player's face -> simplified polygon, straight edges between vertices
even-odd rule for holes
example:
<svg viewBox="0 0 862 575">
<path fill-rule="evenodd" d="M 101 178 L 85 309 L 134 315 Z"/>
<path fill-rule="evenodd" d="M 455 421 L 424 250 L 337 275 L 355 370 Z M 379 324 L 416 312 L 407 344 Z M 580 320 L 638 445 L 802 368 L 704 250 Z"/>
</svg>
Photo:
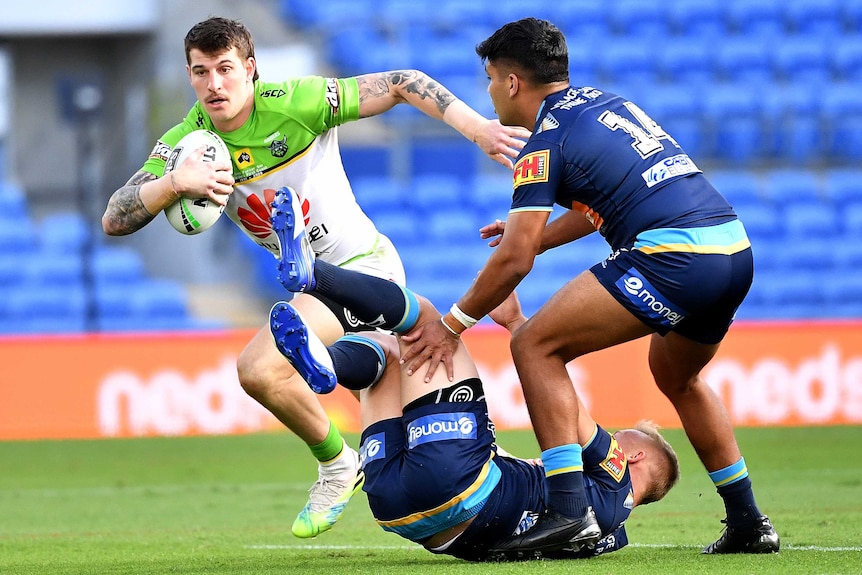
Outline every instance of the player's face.
<svg viewBox="0 0 862 575">
<path fill-rule="evenodd" d="M 254 85 L 252 81 L 255 63 L 253 58 L 240 59 L 234 47 L 225 52 L 217 54 L 206 54 L 196 49 L 190 50 L 189 57 L 190 63 L 187 67 L 191 84 L 200 103 L 212 119 L 217 130 L 227 132 L 239 128 L 249 116 L 253 102 L 253 93 Z"/>
<path fill-rule="evenodd" d="M 489 81 L 487 90 L 497 115 L 502 125 L 514 125 L 509 111 L 510 103 L 509 93 L 511 84 L 508 73 L 490 62 L 488 62 L 485 68 Z"/>
</svg>

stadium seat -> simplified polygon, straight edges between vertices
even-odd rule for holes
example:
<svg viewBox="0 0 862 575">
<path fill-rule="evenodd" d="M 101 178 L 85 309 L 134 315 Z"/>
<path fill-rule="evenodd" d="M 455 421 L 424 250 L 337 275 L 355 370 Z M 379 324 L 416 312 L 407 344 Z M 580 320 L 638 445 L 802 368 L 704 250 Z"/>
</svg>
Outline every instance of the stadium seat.
<svg viewBox="0 0 862 575">
<path fill-rule="evenodd" d="M 598 69 L 602 82 L 606 84 L 616 84 L 620 83 L 633 84 L 651 84 L 660 80 L 660 71 L 657 59 L 645 46 L 641 39 L 618 39 L 614 37 L 607 37 L 595 47 Z"/>
<path fill-rule="evenodd" d="M 825 174 L 824 181 L 824 193 L 827 198 L 832 201 L 840 208 L 847 204 L 858 202 L 862 203 L 862 169 L 856 168 L 849 168 L 845 169 L 837 169 L 831 170 Z"/>
<path fill-rule="evenodd" d="M 470 202 L 475 212 L 483 223 L 490 223 L 496 219 L 506 220 L 512 201 L 512 178 L 511 173 L 504 170 L 496 170 L 491 174 L 478 174 L 467 187 L 463 199 Z"/>
<path fill-rule="evenodd" d="M 0 180 L 0 213 L 5 220 L 17 219 L 22 220 L 29 218 L 29 214 L 27 198 L 24 191 L 21 187 L 9 180 Z"/>
<path fill-rule="evenodd" d="M 91 237 L 91 226 L 82 213 L 75 211 L 64 211 L 50 214 L 42 217 L 38 224 L 40 241 L 42 249 L 62 253 L 79 254 Z"/>
<path fill-rule="evenodd" d="M 452 210 L 457 210 L 461 207 L 469 207 L 469 202 L 465 201 L 465 192 L 462 186 L 463 180 L 454 175 L 446 173 L 425 173 L 414 176 L 408 186 L 408 195 L 410 204 L 417 213 L 424 216 L 440 211 L 446 212 Z"/>
<path fill-rule="evenodd" d="M 764 37 L 774 37 L 784 32 L 785 27 L 784 14 L 784 0 L 735 0 L 725 3 L 725 17 L 729 27 L 740 36 L 751 38 Z"/>
<path fill-rule="evenodd" d="M 719 45 L 714 47 L 715 51 L 715 64 L 717 73 L 722 81 L 729 82 L 764 84 L 774 81 L 774 70 L 771 57 L 772 47 L 768 40 L 756 34 L 741 36 L 733 36 L 723 39 Z"/>
<path fill-rule="evenodd" d="M 785 6 L 784 11 L 786 25 L 789 31 L 799 34 L 815 33 L 833 37 L 842 35 L 844 23 L 841 5 L 846 2 L 842 0 L 788 0 Z"/>
<path fill-rule="evenodd" d="M 352 188 L 357 201 L 364 212 L 373 219 L 379 214 L 395 210 L 403 210 L 409 205 L 407 190 L 397 179 L 379 174 L 378 176 L 364 176 L 351 179 Z"/>
<path fill-rule="evenodd" d="M 36 250 L 36 246 L 33 240 L 34 236 L 34 231 L 33 226 L 29 218 L 24 219 L 20 218 L 10 218 L 0 215 L 0 255 L 5 253 L 22 256 Z"/>
<path fill-rule="evenodd" d="M 776 205 L 782 206 L 788 203 L 809 202 L 815 202 L 826 198 L 822 190 L 821 178 L 818 173 L 812 170 L 786 168 L 773 170 L 766 174 L 764 180 L 764 189 L 766 197 Z"/>
<path fill-rule="evenodd" d="M 412 211 L 397 210 L 393 211 L 376 213 L 374 220 L 377 229 L 391 240 L 398 250 L 424 241 L 426 234 L 422 220 Z"/>
<path fill-rule="evenodd" d="M 724 3 L 720 0 L 677 0 L 662 7 L 670 13 L 670 19 L 675 35 L 691 38 L 696 41 L 711 38 L 719 38 L 727 35 L 727 24 L 724 17 Z"/>
<path fill-rule="evenodd" d="M 388 145 L 343 145 L 339 146 L 345 172 L 352 183 L 358 178 L 370 177 L 374 178 L 391 176 L 393 172 L 392 146 Z"/>
<path fill-rule="evenodd" d="M 710 127 L 711 137 L 709 149 L 714 157 L 737 164 L 749 164 L 763 157 L 767 150 L 760 113 L 760 102 L 755 92 L 745 85 L 726 85 L 722 84 L 705 91 L 704 112 Z"/>
<path fill-rule="evenodd" d="M 848 273 L 845 269 L 828 274 L 821 278 L 823 297 L 826 304 L 825 309 L 827 314 L 831 311 L 840 309 L 845 306 L 858 308 L 862 301 L 862 274 L 856 273 Z M 843 316 L 845 313 L 840 311 L 837 313 Z"/>
<path fill-rule="evenodd" d="M 363 2 L 351 0 L 330 0 L 326 2 L 321 2 L 313 0 L 280 0 L 281 16 L 288 22 L 304 28 L 314 28 L 320 30 L 331 30 L 343 26 L 365 24 L 371 22 L 376 11 L 372 10 Z"/>
<path fill-rule="evenodd" d="M 735 210 L 743 224 L 752 242 L 764 240 L 774 240 L 778 238 L 782 235 L 783 227 L 779 218 L 779 212 L 775 207 L 765 202 L 747 204 L 735 206 Z"/>
<path fill-rule="evenodd" d="M 582 43 L 590 43 L 596 39 L 604 38 L 612 34 L 607 11 L 603 5 L 593 0 L 569 0 L 552 6 L 555 15 L 550 18 L 563 31 L 570 49 L 575 45 Z"/>
<path fill-rule="evenodd" d="M 643 92 L 637 102 L 647 115 L 651 118 L 676 140 L 683 149 L 697 162 L 703 156 L 711 152 L 704 130 L 704 110 L 703 101 L 699 91 L 680 82 L 679 84 L 666 84 Z"/>
<path fill-rule="evenodd" d="M 781 219 L 785 235 L 790 242 L 794 243 L 807 241 L 813 237 L 818 239 L 835 237 L 840 234 L 842 227 L 842 222 L 832 203 L 824 201 L 806 201 L 789 203 L 783 207 Z"/>
<path fill-rule="evenodd" d="M 45 320 L 45 331 L 51 331 L 50 322 L 55 319 L 59 325 L 67 325 L 68 321 L 84 322 L 86 318 L 88 305 L 88 296 L 86 290 L 81 286 L 58 286 L 54 285 L 46 286 L 30 283 L 4 293 L 4 310 L 11 319 Z"/>
<path fill-rule="evenodd" d="M 409 148 L 411 173 L 414 177 L 427 174 L 443 174 L 459 178 L 463 181 L 473 177 L 477 171 L 479 155 L 486 156 L 472 143 L 460 137 L 450 137 L 448 138 L 424 138 L 412 140 Z"/>
<path fill-rule="evenodd" d="M 686 37 L 672 37 L 666 40 L 658 54 L 659 64 L 663 80 L 667 83 L 685 86 L 688 90 L 692 87 L 703 87 L 716 80 L 717 73 L 713 56 L 715 48 L 709 36 L 701 38 L 685 36 Z"/>
<path fill-rule="evenodd" d="M 832 69 L 829 54 L 829 49 L 833 39 L 825 35 L 808 34 L 804 36 L 795 36 L 778 40 L 772 48 L 773 64 L 775 71 L 776 79 L 780 81 L 803 83 L 815 83 L 831 81 Z"/>
<path fill-rule="evenodd" d="M 733 206 L 763 203 L 764 198 L 761 179 L 755 172 L 742 170 L 715 170 L 708 173 L 707 177 L 710 182 L 728 201 Z"/>
<path fill-rule="evenodd" d="M 662 38 L 671 35 L 670 22 L 663 4 L 652 2 L 645 2 L 641 0 L 618 0 L 605 5 L 611 25 L 617 36 L 639 38 L 646 42 L 650 38 Z"/>
<path fill-rule="evenodd" d="M 827 131 L 827 151 L 834 160 L 856 162 L 862 160 L 862 100 L 859 96 L 859 89 L 857 85 L 850 83 L 842 83 L 823 86 L 822 103 L 822 118 Z"/>
<path fill-rule="evenodd" d="M 68 286 L 82 286 L 85 279 L 84 259 L 77 253 L 64 254 L 60 252 L 44 249 L 35 252 L 25 258 L 19 263 L 28 282 L 40 285 L 51 285 L 59 287 Z"/>
<path fill-rule="evenodd" d="M 798 164 L 813 164 L 822 159 L 824 155 L 824 136 L 820 118 L 820 99 L 818 93 L 810 89 L 806 83 L 793 83 L 782 89 L 768 90 L 763 96 L 763 116 L 770 137 L 769 146 L 776 160 Z"/>
<path fill-rule="evenodd" d="M 853 82 L 859 82 L 862 78 L 862 36 L 844 36 L 837 39 L 830 47 L 829 54 L 831 59 L 831 63 L 833 75 L 838 81 Z"/>
<path fill-rule="evenodd" d="M 137 251 L 129 247 L 121 246 L 103 246 L 96 249 L 92 254 L 91 269 L 96 286 L 115 285 L 133 285 L 140 281 L 145 275 L 144 263 Z"/>
<path fill-rule="evenodd" d="M 854 202 L 845 204 L 840 206 L 841 220 L 841 227 L 847 241 L 858 242 L 862 242 L 862 202 Z"/>
</svg>

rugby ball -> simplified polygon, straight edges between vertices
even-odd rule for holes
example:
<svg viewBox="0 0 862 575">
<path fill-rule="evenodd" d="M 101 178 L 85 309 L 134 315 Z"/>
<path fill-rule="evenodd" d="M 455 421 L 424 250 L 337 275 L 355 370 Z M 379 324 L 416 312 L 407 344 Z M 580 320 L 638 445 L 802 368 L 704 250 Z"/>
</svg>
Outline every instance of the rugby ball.
<svg viewBox="0 0 862 575">
<path fill-rule="evenodd" d="M 181 197 L 178 201 L 165 208 L 164 212 L 169 222 L 175 230 L 187 235 L 194 235 L 202 232 L 214 225 L 223 212 L 225 207 L 206 198 L 193 198 Z M 229 151 L 222 139 L 214 132 L 207 130 L 196 130 L 184 136 L 173 149 L 166 163 L 164 173 L 167 175 L 188 158 L 193 152 L 202 147 L 206 147 L 203 157 L 204 162 L 224 161 L 229 163 L 231 159 Z"/>
</svg>

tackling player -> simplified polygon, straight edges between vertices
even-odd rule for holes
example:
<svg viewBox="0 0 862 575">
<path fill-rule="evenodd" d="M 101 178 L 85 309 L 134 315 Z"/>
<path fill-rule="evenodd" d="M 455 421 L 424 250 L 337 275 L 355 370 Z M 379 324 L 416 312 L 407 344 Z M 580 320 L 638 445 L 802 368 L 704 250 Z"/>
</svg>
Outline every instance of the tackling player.
<svg viewBox="0 0 862 575">
<path fill-rule="evenodd" d="M 501 122 L 533 130 L 514 168 L 514 194 L 508 220 L 481 230 L 496 248 L 468 291 L 439 322 L 429 322 L 404 339 L 413 345 L 402 356 L 411 371 L 431 359 L 428 375 L 458 347 L 458 335 L 500 304 L 529 272 L 537 254 L 598 231 L 609 243 L 613 255 L 575 277 L 557 292 L 512 336 L 512 353 L 545 464 L 551 508 L 528 533 L 507 542 L 506 547 L 528 550 L 564 545 L 592 529 L 581 469 L 583 439 L 578 422 L 579 403 L 565 365 L 577 357 L 651 334 L 649 365 L 657 386 L 674 405 L 688 437 L 724 502 L 727 526 L 721 538 L 702 549 L 704 553 L 762 553 L 779 551 L 779 538 L 769 519 L 759 510 L 726 407 L 699 375 L 717 351 L 754 277 L 750 239 L 733 209 L 674 139 L 634 103 L 621 96 L 590 87 L 570 85 L 567 46 L 560 30 L 548 21 L 528 18 L 504 25 L 476 48 L 489 78 L 488 92 Z M 570 211 L 548 224 L 555 203 Z"/>
<path fill-rule="evenodd" d="M 327 348 L 304 323 L 302 315 L 286 301 L 274 305 L 269 325 L 276 345 L 316 392 L 329 392 L 337 382 L 360 392 L 363 468 L 366 474 L 365 489 L 373 516 L 384 529 L 423 545 L 427 550 L 473 561 L 514 559 L 590 557 L 622 548 L 628 543 L 624 524 L 634 507 L 660 500 L 677 481 L 680 468 L 674 451 L 649 422 L 610 434 L 596 424 L 582 406 L 577 425 L 584 440 L 583 463 L 587 494 L 596 522 L 589 542 L 572 541 L 567 548 L 547 551 L 495 550 L 503 540 L 530 530 L 547 505 L 544 474 L 540 463 L 511 457 L 495 445 L 495 435 L 476 367 L 462 343 L 453 356 L 455 384 L 441 371 L 428 381 L 399 367 L 400 350 L 393 335 L 370 332 L 345 336 Z M 303 248 L 303 232 L 294 233 L 296 218 L 274 219 L 274 228 L 283 230 L 296 257 L 288 255 L 287 267 L 296 271 L 292 277 L 280 276 L 288 289 L 321 292 L 382 328 L 404 333 L 417 324 L 441 318 L 430 303 L 397 284 L 320 262 L 312 266 L 313 256 Z M 490 316 L 501 325 L 513 331 L 525 321 L 514 292 Z M 274 206 L 288 205 L 290 200 L 278 195 Z"/>
<path fill-rule="evenodd" d="M 193 26 L 185 36 L 186 72 L 197 99 L 185 119 L 160 137 L 145 164 L 110 199 L 101 222 L 107 235 L 125 235 L 139 230 L 179 197 L 204 197 L 226 206 L 225 213 L 252 240 L 278 258 L 280 252 L 279 241 L 271 229 L 269 205 L 277 189 L 290 184 L 302 192 L 302 213 L 309 230 L 312 248 L 326 261 L 404 283 L 404 268 L 391 242 L 379 232 L 357 204 L 341 163 L 336 126 L 382 113 L 401 103 L 408 103 L 433 118 L 441 120 L 478 145 L 487 155 L 509 168 L 528 134 L 527 129 L 502 127 L 499 122 L 485 119 L 422 72 L 411 70 L 392 71 L 339 79 L 314 76 L 267 83 L 259 79 L 251 34 L 241 22 L 213 16 Z M 291 528 L 297 537 L 312 537 L 331 527 L 363 480 L 357 453 L 345 443 L 312 392 L 273 345 L 268 326 L 264 326 L 241 353 L 237 368 L 242 388 L 308 444 L 319 464 L 319 478 L 310 491 L 309 501 Z M 189 131 L 206 128 L 219 134 L 231 151 L 232 163 L 217 164 L 201 162 L 202 150 L 164 177 L 165 162 L 175 144 Z M 347 331 L 362 329 L 350 324 L 341 306 L 324 298 L 304 294 L 293 301 L 322 340 L 331 343 Z"/>
</svg>

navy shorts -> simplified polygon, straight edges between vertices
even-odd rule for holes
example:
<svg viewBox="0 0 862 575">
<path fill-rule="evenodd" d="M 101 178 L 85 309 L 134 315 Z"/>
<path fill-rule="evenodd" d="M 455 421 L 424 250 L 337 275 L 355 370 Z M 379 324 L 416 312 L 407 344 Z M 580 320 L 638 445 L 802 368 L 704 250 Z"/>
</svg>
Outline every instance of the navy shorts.
<svg viewBox="0 0 862 575">
<path fill-rule="evenodd" d="M 405 407 L 403 417 L 379 421 L 367 427 L 362 434 L 361 455 L 366 478 L 363 489 L 368 495 L 369 506 L 376 520 L 384 529 L 420 543 L 437 533 L 476 516 L 500 480 L 500 470 L 492 460 L 495 436 L 479 381 L 472 378 L 443 390 L 448 396 L 441 401 L 437 392 L 425 396 Z"/>
<path fill-rule="evenodd" d="M 655 244 L 645 246 L 646 242 L 636 242 L 632 248 L 619 250 L 591 268 L 600 283 L 632 314 L 661 335 L 673 331 L 702 344 L 716 344 L 722 340 L 732 322 L 737 309 L 747 294 L 753 280 L 753 261 L 751 249 L 743 232 L 742 249 L 728 253 L 700 253 L 696 247 L 689 251 L 663 250 Z M 684 234 L 690 230 L 673 230 Z"/>
</svg>

